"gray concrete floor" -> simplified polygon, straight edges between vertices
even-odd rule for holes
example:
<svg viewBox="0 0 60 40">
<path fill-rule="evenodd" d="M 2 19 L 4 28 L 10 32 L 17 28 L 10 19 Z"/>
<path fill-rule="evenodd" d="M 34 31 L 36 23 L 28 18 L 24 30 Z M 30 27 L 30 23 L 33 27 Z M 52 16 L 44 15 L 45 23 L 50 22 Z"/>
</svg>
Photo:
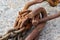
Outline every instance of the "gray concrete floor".
<svg viewBox="0 0 60 40">
<path fill-rule="evenodd" d="M 13 25 L 15 21 L 17 16 L 18 16 L 18 12 L 24 7 L 25 3 L 29 2 L 30 1 L 32 0 L 0 0 L 0 35 L 4 35 L 9 29 L 13 28 Z M 41 33 L 40 34 L 39 40 L 60 40 L 60 17 L 55 19 L 54 19 L 50 21 L 48 21 L 45 27 Z M 54 7 L 48 6 L 50 5 L 46 2 L 45 2 L 38 4 L 31 7 L 28 9 L 34 9 L 40 7 L 44 7 L 46 10 L 49 16 L 50 15 L 55 14 L 59 12 L 60 10 L 60 4 L 57 5 L 59 6 Z M 36 6 L 36 7 L 35 8 L 35 6 Z"/>
</svg>

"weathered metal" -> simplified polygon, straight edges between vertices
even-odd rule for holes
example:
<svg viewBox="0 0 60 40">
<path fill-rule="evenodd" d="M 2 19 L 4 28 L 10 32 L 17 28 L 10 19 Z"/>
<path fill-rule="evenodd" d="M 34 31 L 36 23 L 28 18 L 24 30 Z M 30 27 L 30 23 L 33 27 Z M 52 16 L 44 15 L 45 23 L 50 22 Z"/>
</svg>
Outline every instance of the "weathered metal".
<svg viewBox="0 0 60 40">
<path fill-rule="evenodd" d="M 47 13 L 45 9 L 41 7 L 35 10 L 34 12 L 35 15 L 35 12 L 39 15 L 41 14 L 42 15 L 42 18 L 40 18 L 38 17 L 36 18 L 36 17 L 34 17 L 33 21 L 32 20 L 34 26 L 37 27 L 32 31 L 32 33 L 30 33 L 25 40 L 35 40 L 35 39 L 39 34 L 42 30 L 43 29 L 46 23 L 46 22 L 44 22 L 36 26 L 38 20 L 39 21 L 40 19 L 47 17 Z M 39 10 L 39 9 L 41 9 Z M 39 12 L 40 11 L 40 12 Z M 38 13 L 39 13 L 39 14 Z M 37 15 L 36 15 L 37 16 Z M 36 24 L 35 24 L 36 23 Z M 38 39 L 37 40 L 38 40 Z"/>
<path fill-rule="evenodd" d="M 60 16 L 60 12 L 56 14 L 49 16 L 47 16 L 47 14 L 46 10 L 42 7 L 40 7 L 34 10 L 29 10 L 28 8 L 33 5 L 38 3 L 42 3 L 43 1 L 47 1 L 52 7 L 57 6 L 58 3 L 60 3 L 60 0 L 35 0 L 30 2 L 27 3 L 27 5 L 26 3 L 24 7 L 19 13 L 14 25 L 14 28 L 8 31 L 4 36 L 0 37 L 0 40 L 10 40 L 8 39 L 16 40 L 38 40 L 38 36 L 39 34 L 43 29 L 47 21 L 51 20 Z M 27 32 L 28 31 L 34 26 L 35 26 L 33 31 L 26 37 L 25 38 L 25 39 L 23 37 L 28 34 L 26 34 Z"/>
</svg>

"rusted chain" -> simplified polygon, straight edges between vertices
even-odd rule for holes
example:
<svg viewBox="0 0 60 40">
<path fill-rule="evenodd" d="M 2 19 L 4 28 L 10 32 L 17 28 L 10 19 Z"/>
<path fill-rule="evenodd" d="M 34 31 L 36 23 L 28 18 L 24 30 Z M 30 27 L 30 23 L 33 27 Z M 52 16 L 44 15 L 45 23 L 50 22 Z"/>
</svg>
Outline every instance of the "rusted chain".
<svg viewBox="0 0 60 40">
<path fill-rule="evenodd" d="M 32 33 L 35 33 L 36 35 L 35 35 L 30 39 L 33 40 L 33 39 L 36 40 L 35 38 L 36 38 L 36 36 L 39 36 L 37 34 L 39 34 L 40 30 L 42 30 L 42 28 L 45 26 L 46 21 L 52 20 L 50 20 L 56 18 L 60 16 L 60 13 L 54 15 L 48 16 L 46 17 L 46 12 L 45 9 L 41 7 L 35 10 L 28 10 L 29 7 L 32 6 L 33 4 L 42 3 L 43 1 L 47 1 L 49 4 L 54 7 L 54 6 L 57 6 L 58 3 L 59 3 L 59 0 L 57 1 L 57 0 L 39 0 L 39 1 L 33 1 L 26 4 L 24 7 L 23 10 L 20 11 L 15 23 L 14 25 L 14 29 L 11 29 L 10 31 L 7 32 L 7 34 L 4 35 L 2 38 L 0 38 L 0 40 L 8 40 L 10 38 L 10 36 L 12 37 L 13 36 L 13 40 L 19 40 L 20 39 L 20 40 L 24 40 L 22 39 L 21 35 L 32 27 L 32 26 L 36 26 L 36 28 L 35 28 Z M 42 18 L 39 18 L 39 15 L 41 15 L 39 14 L 40 13 L 42 14 Z M 41 29 L 39 29 L 40 27 Z M 37 33 L 35 33 L 36 31 Z M 34 31 L 34 30 L 36 30 Z M 13 35 L 11 36 L 11 35 Z M 28 38 L 30 38 L 28 37 Z M 32 38 L 34 38 L 32 39 Z M 21 33 L 22 33 L 22 34 Z M 21 35 L 20 35 L 21 34 Z M 31 35 L 30 36 L 31 36 Z M 20 37 L 20 38 L 19 38 Z"/>
<path fill-rule="evenodd" d="M 58 13 L 57 15 L 55 14 L 55 16 L 54 17 L 51 17 L 50 15 L 48 19 L 50 19 L 50 17 L 53 18 L 60 16 L 60 13 Z M 35 17 L 37 15 L 36 11 L 35 12 L 36 14 L 35 14 Z M 32 12 L 33 14 L 32 15 L 34 14 L 34 12 Z M 31 13 L 30 13 L 30 16 L 31 16 Z M 34 16 L 32 16 L 32 19 Z M 41 19 L 41 20 L 43 20 Z M 44 20 L 44 21 L 46 21 Z M 38 12 L 39 12 L 39 11 Z M 53 16 L 53 15 L 52 16 Z M 31 17 L 30 17 L 31 18 Z M 44 19 L 44 18 L 43 18 Z M 47 19 L 46 19 L 47 20 Z M 42 22 L 43 22 L 43 21 Z"/>
<path fill-rule="evenodd" d="M 41 19 L 42 20 L 36 21 L 40 23 L 51 20 L 55 18 L 60 17 L 60 11 L 59 13 L 52 15 L 46 17 Z M 27 17 L 32 18 L 38 14 L 41 10 L 43 10 L 41 7 L 39 12 L 38 10 L 40 9 L 36 10 L 38 11 L 34 11 L 30 13 Z M 38 13 L 37 14 L 37 12 L 38 12 Z"/>
<path fill-rule="evenodd" d="M 14 28 L 18 29 L 18 27 L 20 28 L 19 26 L 21 23 L 21 20 L 19 25 L 18 22 L 19 24 L 19 20 L 22 18 L 20 17 L 19 16 L 22 16 L 21 14 L 23 14 L 25 9 L 26 11 L 31 5 L 36 4 L 41 2 L 32 1 L 34 2 L 31 2 L 27 3 L 21 12 L 19 12 L 19 15 L 16 21 L 15 26 L 14 24 Z M 17 23 L 18 25 L 17 27 Z M 22 13 L 22 11 L 23 11 L 23 12 Z M 27 13 L 26 12 L 26 14 L 27 14 Z M 20 19 L 19 19 L 19 18 L 20 18 Z"/>
<path fill-rule="evenodd" d="M 35 15 L 37 15 L 36 11 L 35 12 L 33 12 L 28 15 L 30 18 L 33 18 Z M 60 15 L 59 15 L 60 13 L 56 15 L 55 13 L 55 16 L 53 15 L 54 17 L 49 16 L 53 19 L 53 18 L 55 18 L 55 17 L 59 17 Z M 40 11 L 41 11 L 41 8 Z M 37 10 L 39 12 L 38 10 Z M 29 16 L 29 15 L 31 15 Z M 46 19 L 46 20 L 48 20 Z M 36 14 L 35 13 L 36 13 Z M 34 15 L 33 15 L 34 14 Z M 33 15 L 33 16 L 32 15 Z M 31 16 L 31 17 L 30 16 Z M 42 22 L 41 22 L 42 23 Z"/>
<path fill-rule="evenodd" d="M 25 28 L 23 28 L 17 31 L 14 31 L 6 34 L 1 38 L 0 39 L 1 40 L 7 40 L 11 35 L 14 36 L 19 34 L 17 33 L 21 33 Z"/>
<path fill-rule="evenodd" d="M 13 35 L 15 33 L 15 35 L 14 36 L 17 35 L 18 32 L 15 32 L 17 28 L 16 29 L 12 29 L 12 30 L 8 31 L 8 33 L 1 38 L 0 40 L 7 40 L 9 38 L 10 35 Z M 31 24 L 30 21 L 29 24 L 27 24 L 25 29 L 25 26 L 23 27 L 24 29 L 23 29 L 23 32 L 26 31 L 26 29 L 28 30 L 29 26 L 33 27 L 30 24 Z M 22 28 L 18 30 L 17 31 L 21 32 L 22 33 L 22 32 L 21 32 L 22 30 L 21 30 Z M 28 11 L 26 11 L 27 13 Z M 19 31 L 19 30 L 21 30 L 21 31 Z M 12 32 L 13 34 L 11 34 Z M 19 26 L 16 26 L 19 27 Z M 19 23 L 19 21 L 18 22 Z M 23 13 L 24 13 L 24 12 Z M 20 20 L 20 19 L 19 19 Z M 23 21 L 23 20 L 22 21 Z"/>
<path fill-rule="evenodd" d="M 24 27 L 24 25 L 25 25 L 29 23 L 26 23 L 28 20 L 33 19 L 33 17 L 34 17 L 39 14 L 36 13 L 35 15 L 34 12 L 33 13 L 29 13 L 29 14 L 25 15 L 25 19 L 24 18 L 22 19 L 24 21 L 21 23 L 21 25 L 19 23 L 20 27 Z M 30 4 L 27 4 L 24 8 L 23 10 L 27 10 L 32 5 L 37 3 L 41 3 L 42 1 L 40 2 L 39 0 L 38 2 L 35 1 L 30 3 Z M 54 3 L 54 5 L 52 5 L 53 3 L 52 4 L 50 3 L 51 6 L 56 6 L 57 4 Z M 30 27 L 30 26 L 26 26 L 26 27 Z M 58 17 L 58 16 L 55 16 L 55 17 Z M 53 2 L 53 1 L 52 1 Z M 40 11 L 41 11 L 41 10 Z M 32 12 L 32 11 L 31 12 Z M 37 11 L 36 12 L 37 12 Z M 39 11 L 38 12 L 39 12 Z M 21 14 L 21 13 L 20 14 Z M 31 16 L 31 17 L 30 16 Z M 54 18 L 54 17 L 53 17 Z M 20 20 L 20 19 L 19 20 Z M 47 19 L 46 19 L 47 20 Z M 45 21 L 46 22 L 46 21 Z M 26 24 L 25 23 L 26 23 Z M 32 25 L 32 24 L 31 25 Z M 39 25 L 40 26 L 40 25 Z M 19 26 L 18 26 L 19 27 Z M 28 28 L 27 29 L 28 29 Z"/>
<path fill-rule="evenodd" d="M 27 10 L 30 6 L 37 3 L 41 3 L 43 1 L 35 1 L 27 3 L 23 9 L 23 10 Z M 22 14 L 21 12 L 20 14 Z M 16 21 L 16 23 L 17 23 L 17 22 Z M 16 24 L 15 23 L 15 25 L 16 25 Z"/>
<path fill-rule="evenodd" d="M 43 29 L 46 23 L 46 22 L 42 23 L 37 26 L 36 26 L 36 28 L 32 31 L 32 33 L 28 35 L 28 37 L 25 40 L 35 40 L 36 37 L 38 36 L 42 29 Z M 45 9 L 41 7 L 33 11 L 37 13 L 39 13 L 38 15 L 40 15 L 41 12 L 42 18 L 40 18 L 38 17 L 38 18 L 35 17 L 32 22 L 34 21 L 33 25 L 35 26 L 37 24 L 36 21 L 39 21 L 41 19 L 47 16 L 47 13 Z M 36 24 L 34 24 L 35 22 Z M 40 9 L 40 10 L 39 9 Z M 40 11 L 40 12 L 39 12 Z M 37 15 L 36 15 L 37 16 Z"/>
</svg>

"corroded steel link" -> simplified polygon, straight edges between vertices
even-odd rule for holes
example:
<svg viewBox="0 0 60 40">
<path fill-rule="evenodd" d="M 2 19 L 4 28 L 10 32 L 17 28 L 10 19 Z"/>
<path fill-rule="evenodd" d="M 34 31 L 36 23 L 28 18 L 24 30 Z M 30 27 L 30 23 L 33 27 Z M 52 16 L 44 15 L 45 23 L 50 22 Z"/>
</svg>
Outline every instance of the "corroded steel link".
<svg viewBox="0 0 60 40">
<path fill-rule="evenodd" d="M 37 23 L 42 23 L 42 22 L 45 22 L 53 19 L 58 17 L 60 17 L 60 12 L 56 14 L 45 17 L 47 17 L 43 18 L 38 21 L 37 21 Z M 32 19 L 34 16 L 38 15 L 39 12 L 43 12 L 44 14 L 45 12 L 43 12 L 44 10 L 43 8 L 39 8 L 37 10 L 33 11 L 31 13 L 29 13 L 29 15 L 26 16 Z M 43 11 L 41 11 L 42 9 Z M 40 11 L 39 11 L 40 10 Z M 37 24 L 36 24 L 37 25 Z"/>
<path fill-rule="evenodd" d="M 31 5 L 36 4 L 41 2 L 36 2 L 36 1 L 30 2 L 25 5 L 24 9 L 22 11 L 27 10 Z M 17 20 L 16 20 L 16 23 L 15 22 L 14 28 L 17 27 L 16 29 L 19 27 L 19 28 L 21 28 L 19 27 L 21 23 L 22 24 L 22 21 L 19 21 L 22 18 L 18 16 Z M 24 12 L 19 12 L 20 16 L 23 16 L 24 17 Z M 25 13 L 27 15 L 27 13 Z M 20 15 L 23 14 L 23 15 Z M 20 19 L 19 18 L 20 18 Z M 19 23 L 19 24 L 18 24 Z M 29 25 L 29 24 L 28 24 Z M 18 26 L 17 26 L 18 25 Z"/>
<path fill-rule="evenodd" d="M 46 22 L 42 23 L 37 26 L 36 26 L 36 28 L 32 31 L 32 33 L 29 34 L 25 40 L 36 40 L 35 38 L 38 36 L 41 31 L 44 27 L 46 23 Z M 36 25 L 34 23 L 36 23 L 37 24 L 37 21 L 38 21 L 43 18 L 47 16 L 47 14 L 45 9 L 41 7 L 33 11 L 37 13 L 39 13 L 38 15 L 40 16 L 40 13 L 41 13 L 42 16 L 42 18 L 40 18 L 36 15 L 36 17 L 34 17 L 34 19 L 32 21 L 34 26 Z M 39 9 L 40 9 L 40 10 Z M 42 9 L 43 9 L 43 10 Z M 44 10 L 44 11 L 43 10 Z M 37 11 L 37 12 L 36 11 Z M 39 12 L 40 11 L 40 12 Z M 34 21 L 34 22 L 33 21 Z M 38 40 L 38 39 L 37 40 Z"/>
<path fill-rule="evenodd" d="M 30 13 L 29 14 L 24 17 L 26 17 L 22 24 L 19 26 L 22 27 L 26 24 L 27 20 L 31 19 L 32 20 L 35 16 L 39 14 L 40 13 L 38 12 L 47 13 L 42 11 L 46 11 L 41 7 L 39 8 L 37 9 L 39 10 L 35 10 Z"/>
<path fill-rule="evenodd" d="M 33 15 L 32 18 L 33 16 L 37 16 L 37 14 L 40 15 L 41 12 L 42 18 L 43 18 L 47 16 L 46 14 L 47 14 L 46 10 L 43 7 L 41 7 L 35 10 L 34 10 L 34 12 L 32 12 L 32 15 Z M 34 19 L 32 22 L 33 25 L 36 25 L 38 21 L 39 22 L 39 20 L 42 20 L 40 19 L 37 21 L 36 17 Z M 35 13 L 36 13 L 36 14 Z M 33 14 L 34 14 L 34 15 Z"/>
</svg>

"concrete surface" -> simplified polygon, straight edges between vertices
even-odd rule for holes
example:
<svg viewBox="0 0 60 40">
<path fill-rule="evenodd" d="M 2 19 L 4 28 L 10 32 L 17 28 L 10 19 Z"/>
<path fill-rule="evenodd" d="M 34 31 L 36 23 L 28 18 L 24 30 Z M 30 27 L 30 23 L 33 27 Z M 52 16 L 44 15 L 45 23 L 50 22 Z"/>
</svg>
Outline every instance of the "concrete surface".
<svg viewBox="0 0 60 40">
<path fill-rule="evenodd" d="M 13 28 L 13 25 L 15 21 L 19 11 L 24 7 L 24 4 L 32 0 L 0 0 L 0 35 L 4 35 L 9 29 Z M 39 40 L 60 40 L 60 17 L 55 19 L 54 19 L 50 21 L 48 21 L 45 27 L 41 33 L 40 34 Z M 44 7 L 46 10 L 49 16 L 50 15 L 55 14 L 59 12 L 60 10 L 60 4 L 57 5 L 59 6 L 54 7 L 50 7 L 48 3 L 47 2 L 43 2 L 43 3 L 35 5 L 31 7 L 30 8 L 30 9 L 34 9 L 38 7 Z M 34 7 L 35 6 L 37 7 Z"/>
</svg>

